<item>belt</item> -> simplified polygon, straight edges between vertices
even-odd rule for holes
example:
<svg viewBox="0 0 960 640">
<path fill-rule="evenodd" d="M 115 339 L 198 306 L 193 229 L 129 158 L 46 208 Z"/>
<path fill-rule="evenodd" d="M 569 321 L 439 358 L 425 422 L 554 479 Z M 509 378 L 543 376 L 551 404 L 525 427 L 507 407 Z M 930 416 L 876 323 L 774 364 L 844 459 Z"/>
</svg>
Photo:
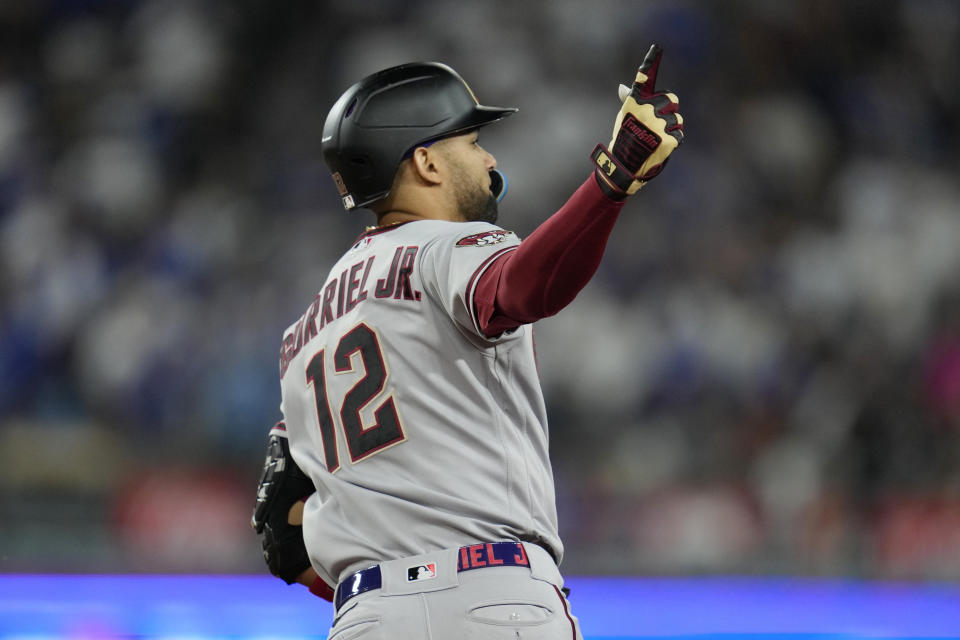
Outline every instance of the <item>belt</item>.
<svg viewBox="0 0 960 640">
<path fill-rule="evenodd" d="M 529 567 L 530 563 L 522 543 L 510 541 L 483 543 L 465 546 L 459 549 L 457 571 L 461 572 L 475 569 L 498 566 L 518 566 Z M 350 599 L 362 593 L 382 587 L 382 574 L 379 564 L 356 572 L 341 582 L 337 587 L 334 600 L 336 610 L 340 609 Z M 424 573 L 436 572 L 436 567 L 429 565 L 421 565 L 408 568 L 408 582 L 422 579 Z"/>
</svg>

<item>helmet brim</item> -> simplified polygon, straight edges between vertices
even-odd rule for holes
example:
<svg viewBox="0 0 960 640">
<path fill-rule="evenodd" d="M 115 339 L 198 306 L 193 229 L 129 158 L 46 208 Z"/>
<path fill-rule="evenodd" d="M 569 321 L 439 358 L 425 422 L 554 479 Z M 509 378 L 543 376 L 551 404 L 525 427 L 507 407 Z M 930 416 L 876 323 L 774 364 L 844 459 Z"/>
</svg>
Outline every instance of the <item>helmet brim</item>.
<svg viewBox="0 0 960 640">
<path fill-rule="evenodd" d="M 433 142 L 445 138 L 457 136 L 503 119 L 517 112 L 518 108 L 511 108 L 477 105 L 474 110 L 462 117 L 455 123 L 451 123 L 449 128 L 440 135 L 430 136 L 418 141 L 409 148 L 412 149 L 429 142 Z"/>
</svg>

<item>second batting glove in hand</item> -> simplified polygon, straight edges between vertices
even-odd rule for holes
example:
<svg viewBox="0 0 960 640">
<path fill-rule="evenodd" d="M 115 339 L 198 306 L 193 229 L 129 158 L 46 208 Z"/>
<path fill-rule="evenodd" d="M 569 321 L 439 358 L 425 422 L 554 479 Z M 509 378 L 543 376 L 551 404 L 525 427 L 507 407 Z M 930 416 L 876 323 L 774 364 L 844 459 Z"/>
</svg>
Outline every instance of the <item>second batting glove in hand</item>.
<svg viewBox="0 0 960 640">
<path fill-rule="evenodd" d="M 675 94 L 656 90 L 655 85 L 663 48 L 655 43 L 650 48 L 639 69 L 632 87 L 620 86 L 620 96 L 623 103 L 615 121 L 612 138 L 608 148 L 599 143 L 590 156 L 595 162 L 598 182 L 607 195 L 616 199 L 623 199 L 639 190 L 641 186 L 660 173 L 673 151 L 683 140 L 683 118 L 678 112 L 678 99 Z"/>
</svg>

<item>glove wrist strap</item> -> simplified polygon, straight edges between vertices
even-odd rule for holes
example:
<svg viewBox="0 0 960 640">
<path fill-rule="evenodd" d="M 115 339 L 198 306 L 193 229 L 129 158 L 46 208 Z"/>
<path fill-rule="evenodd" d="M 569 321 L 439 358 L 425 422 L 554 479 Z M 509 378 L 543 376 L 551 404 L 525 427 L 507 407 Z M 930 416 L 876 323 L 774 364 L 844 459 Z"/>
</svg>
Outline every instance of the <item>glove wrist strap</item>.
<svg viewBox="0 0 960 640">
<path fill-rule="evenodd" d="M 594 169 L 594 179 L 604 196 L 609 199 L 618 202 L 622 202 L 626 200 L 628 195 L 611 185 L 608 181 L 603 178 L 599 169 Z"/>
<path fill-rule="evenodd" d="M 598 173 L 597 180 L 605 194 L 617 200 L 623 200 L 637 189 L 630 189 L 634 182 L 641 182 L 636 180 L 634 173 L 629 171 L 603 144 L 597 144 L 590 156 L 594 163 Z"/>
</svg>

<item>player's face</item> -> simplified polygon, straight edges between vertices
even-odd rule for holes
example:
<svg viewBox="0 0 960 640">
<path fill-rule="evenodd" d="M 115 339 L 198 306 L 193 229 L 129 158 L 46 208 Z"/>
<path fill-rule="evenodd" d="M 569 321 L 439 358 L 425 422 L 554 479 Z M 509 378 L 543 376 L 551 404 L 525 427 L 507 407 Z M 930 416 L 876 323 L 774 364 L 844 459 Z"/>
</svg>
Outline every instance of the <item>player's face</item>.
<svg viewBox="0 0 960 640">
<path fill-rule="evenodd" d="M 473 131 L 466 134 L 449 138 L 445 149 L 450 165 L 453 194 L 459 212 L 465 221 L 483 221 L 492 223 L 496 222 L 498 213 L 497 201 L 490 191 L 491 181 L 488 173 L 496 167 L 496 159 L 478 144 L 478 131 Z"/>
</svg>

